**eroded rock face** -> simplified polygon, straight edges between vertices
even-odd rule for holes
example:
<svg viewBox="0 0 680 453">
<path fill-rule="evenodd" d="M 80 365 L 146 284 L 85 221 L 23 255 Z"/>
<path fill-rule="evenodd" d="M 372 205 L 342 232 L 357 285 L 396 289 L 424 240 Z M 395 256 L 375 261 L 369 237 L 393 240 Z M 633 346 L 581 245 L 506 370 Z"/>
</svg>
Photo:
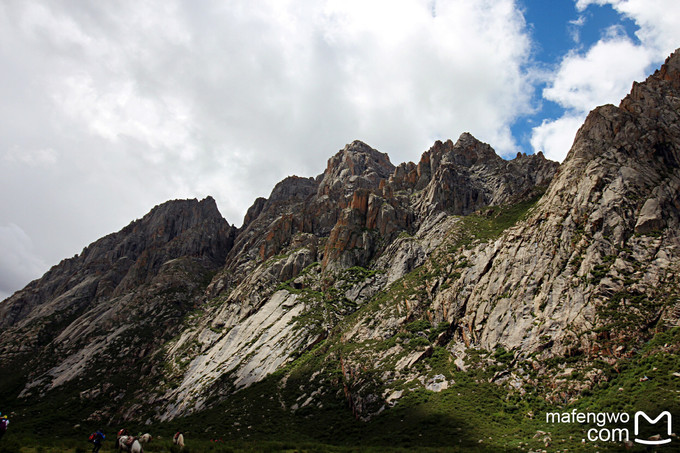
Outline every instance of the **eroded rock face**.
<svg viewBox="0 0 680 453">
<path fill-rule="evenodd" d="M 678 281 L 680 263 L 680 52 L 674 53 L 661 69 L 641 84 L 636 84 L 620 106 L 603 106 L 594 110 L 580 129 L 569 154 L 544 195 L 526 218 L 491 242 L 479 241 L 442 258 L 431 252 L 423 263 L 424 271 L 411 279 L 416 291 L 393 291 L 400 298 L 385 301 L 380 310 L 369 318 L 358 318 L 345 334 L 347 343 L 374 344 L 391 338 L 413 320 L 422 318 L 434 325 L 449 324 L 443 343 L 464 369 L 465 350 L 470 347 L 493 351 L 500 347 L 513 352 L 516 360 L 530 360 L 536 371 L 546 372 L 541 360 L 553 357 L 583 356 L 585 361 L 597 358 L 611 365 L 626 357 L 655 331 L 679 324 L 680 300 Z M 432 347 L 424 347 L 408 353 L 397 349 L 388 352 L 398 358 L 395 367 L 382 369 L 387 394 L 391 394 L 389 383 L 403 377 L 403 370 L 432 353 Z M 438 239 L 438 235 L 425 232 L 393 252 L 401 262 L 423 255 L 421 243 Z M 598 376 L 589 376 L 589 385 L 560 378 L 552 386 L 562 402 L 597 381 Z M 354 357 L 343 357 L 345 367 L 360 367 L 360 363 L 381 363 L 388 356 L 358 347 Z M 377 383 L 358 380 L 354 401 L 367 395 L 361 390 Z M 457 242 L 455 226 L 447 230 L 452 240 L 439 239 L 443 247 Z M 380 402 L 364 409 L 364 417 L 380 409 Z M 419 180 L 404 171 L 400 175 L 409 182 Z"/>
<path fill-rule="evenodd" d="M 400 232 L 413 233 L 427 217 L 442 211 L 451 214 L 468 214 L 484 206 L 515 202 L 526 198 L 536 186 L 547 186 L 559 164 L 546 160 L 541 154 L 533 156 L 519 155 L 510 162 L 500 158 L 489 145 L 478 141 L 471 134 L 463 133 L 457 142 L 438 142 L 423 155 L 419 164 L 407 163 L 395 168 L 387 156 L 358 141 L 352 142 L 330 159 L 325 172 L 314 179 L 291 177 L 278 184 L 268 200 L 258 199 L 249 210 L 228 261 L 228 268 L 238 282 L 250 268 L 245 265 L 255 257 L 266 260 L 280 253 L 299 235 L 309 234 L 328 238 L 325 247 L 316 250 L 315 261 L 320 261 L 325 268 L 337 270 L 357 265 L 364 266 L 379 255 Z M 243 272 L 237 270 L 244 265 Z"/>
<path fill-rule="evenodd" d="M 519 154 L 515 159 L 507 161 L 499 157 L 490 146 L 479 141 L 468 133 L 463 133 L 455 144 L 450 140 L 444 143 L 438 142 L 428 151 L 424 153 L 419 164 L 400 166 L 390 179 L 389 184 L 394 190 L 407 190 L 422 191 L 413 205 L 421 218 L 438 211 L 445 211 L 451 214 L 465 215 L 485 206 L 505 204 L 520 201 L 536 186 L 547 186 L 558 167 L 557 163 L 545 159 L 542 153 L 530 156 Z"/>
<path fill-rule="evenodd" d="M 394 167 L 386 154 L 379 152 L 360 141 L 354 141 L 330 159 L 319 186 L 318 196 L 328 196 L 332 199 L 338 200 L 350 197 L 356 189 L 376 189 L 382 179 L 386 179 L 393 173 Z"/>
</svg>

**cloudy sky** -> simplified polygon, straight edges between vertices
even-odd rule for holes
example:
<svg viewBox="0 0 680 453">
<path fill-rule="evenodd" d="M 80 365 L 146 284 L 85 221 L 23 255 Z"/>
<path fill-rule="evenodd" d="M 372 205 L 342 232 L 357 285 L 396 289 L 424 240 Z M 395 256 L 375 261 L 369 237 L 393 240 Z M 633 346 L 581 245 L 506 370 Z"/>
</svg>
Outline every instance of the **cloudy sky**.
<svg viewBox="0 0 680 453">
<path fill-rule="evenodd" d="M 680 3 L 676 0 L 380 0 L 98 1 L 39 1 L 1 0 L 0 9 L 0 299 L 7 296 L 101 236 L 114 232 L 168 199 L 215 197 L 221 212 L 231 224 L 239 225 L 247 208 L 257 196 L 267 196 L 276 182 L 289 175 L 314 176 L 322 172 L 329 157 L 355 138 L 389 154 L 393 162 L 414 161 L 437 139 L 457 138 L 465 130 L 491 145 L 504 157 L 543 150 L 550 159 L 562 160 L 587 112 L 599 104 L 620 102 L 634 80 L 642 81 L 680 44 Z"/>
</svg>

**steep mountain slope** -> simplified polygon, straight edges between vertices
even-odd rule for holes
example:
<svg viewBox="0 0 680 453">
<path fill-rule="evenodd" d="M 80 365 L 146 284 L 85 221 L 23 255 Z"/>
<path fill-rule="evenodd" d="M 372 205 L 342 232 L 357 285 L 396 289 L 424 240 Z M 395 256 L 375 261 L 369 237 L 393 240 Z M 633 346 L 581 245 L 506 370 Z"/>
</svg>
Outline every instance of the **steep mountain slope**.
<svg viewBox="0 0 680 453">
<path fill-rule="evenodd" d="M 346 268 L 345 273 L 330 275 L 324 258 L 278 289 L 274 299 L 292 301 L 295 307 L 306 304 L 288 325 L 296 335 L 306 336 L 309 351 L 286 369 L 265 391 L 275 394 L 283 410 L 293 414 L 322 413 L 341 398 L 358 419 L 368 420 L 404 399 L 411 402 L 420 388 L 440 393 L 479 373 L 506 392 L 502 402 L 537 398 L 552 405 L 577 402 L 585 393 L 606 387 L 627 364 L 648 360 L 637 355 L 646 341 L 678 324 L 680 289 L 678 278 L 678 190 L 679 172 L 678 63 L 680 56 L 676 53 L 647 82 L 636 86 L 620 107 L 604 106 L 593 111 L 575 139 L 571 153 L 540 200 L 532 207 L 532 197 L 506 198 L 502 206 L 484 207 L 472 216 L 461 206 L 458 197 L 446 198 L 448 212 L 436 210 L 436 198 L 423 199 L 438 191 L 426 189 L 444 171 L 421 171 L 430 156 L 424 154 L 419 173 L 414 165 L 400 166 L 382 189 L 406 188 L 414 220 L 365 267 Z M 679 409 L 671 385 L 653 390 L 635 404 L 666 403 L 665 409 Z M 227 404 L 225 410 L 239 424 L 244 412 L 258 412 L 252 405 L 246 411 Z M 475 200 L 467 184 L 460 190 L 446 190 L 441 193 L 462 193 L 467 204 Z M 216 386 L 213 402 L 234 389 Z M 668 365 L 650 367 L 646 373 L 660 369 L 669 374 Z M 359 308 L 347 310 L 342 301 L 354 302 Z M 673 351 L 661 348 L 661 363 Z M 465 135 L 453 148 L 464 149 Z M 254 364 L 267 364 L 262 356 Z M 258 341 L 249 343 L 258 352 Z M 444 144 L 438 144 L 429 153 L 442 148 Z M 292 259 L 284 254 L 280 261 Z"/>
<path fill-rule="evenodd" d="M 634 363 L 668 374 L 677 361 L 675 342 L 680 309 L 680 52 L 674 53 L 659 71 L 634 88 L 619 106 L 602 106 L 590 113 L 562 167 L 538 154 L 503 161 L 490 146 L 465 133 L 456 141 L 438 142 L 415 163 L 392 165 L 387 156 L 356 140 L 331 158 L 324 173 L 315 178 L 288 177 L 275 186 L 269 198 L 255 200 L 238 232 L 221 219 L 212 200 L 167 202 L 120 232 L 98 241 L 0 304 L 0 366 L 22 370 L 0 384 L 0 391 L 26 413 L 57 401 L 72 409 L 69 416 L 114 423 L 124 420 L 169 421 L 181 416 L 222 413 L 229 421 L 206 430 L 239 436 L 240 426 L 273 425 L 271 414 L 284 415 L 299 424 L 339 423 L 338 412 L 379 425 L 402 416 L 414 404 L 440 404 L 452 426 L 466 426 L 466 420 L 452 416 L 450 409 L 466 410 L 473 400 L 495 414 L 474 414 L 481 424 L 531 420 L 537 407 L 580 403 L 592 392 L 609 392 L 609 383 L 637 377 Z M 649 404 L 668 400 L 669 410 L 680 410 L 672 382 L 646 393 Z"/>
<path fill-rule="evenodd" d="M 176 367 L 182 378 L 178 386 L 168 389 L 154 404 L 161 419 L 167 419 L 205 407 L 207 403 L 260 380 L 311 347 L 324 340 L 339 321 L 362 306 L 389 283 L 420 263 L 440 241 L 453 220 L 450 215 L 468 213 L 481 206 L 528 198 L 538 184 L 547 184 L 557 165 L 539 156 L 519 156 L 509 163 L 497 156 L 489 146 L 481 143 L 468 134 L 463 134 L 456 144 L 439 142 L 423 156 L 419 165 L 407 164 L 394 169 L 387 156 L 355 141 L 330 159 L 326 171 L 315 180 L 290 177 L 275 187 L 269 200 L 259 201 L 250 209 L 224 270 L 215 278 L 209 290 L 215 297 L 204 314 L 169 347 L 169 362 L 178 361 L 187 368 Z M 403 256 L 403 250 L 393 245 L 412 233 L 424 235 L 429 232 L 427 243 L 420 244 Z M 190 344 L 198 345 L 189 355 L 182 351 Z"/>
<path fill-rule="evenodd" d="M 82 398 L 100 395 L 110 401 L 124 397 L 128 388 L 132 392 L 141 390 L 130 377 L 151 372 L 156 364 L 147 361 L 152 353 L 178 332 L 186 315 L 200 299 L 203 290 L 216 270 L 222 266 L 236 231 L 220 216 L 213 198 L 202 200 L 171 201 L 156 207 L 148 214 L 118 232 L 102 238 L 84 249 L 82 253 L 55 266 L 42 277 L 0 304 L 0 358 L 5 374 L 22 375 L 26 380 L 20 397 L 35 399 L 52 390 L 63 392 L 66 383 Z"/>
<path fill-rule="evenodd" d="M 543 396 L 556 401 L 569 401 L 606 378 L 606 368 L 632 356 L 653 334 L 678 325 L 680 310 L 680 231 L 678 222 L 680 202 L 680 120 L 679 113 L 680 53 L 674 53 L 663 67 L 643 84 L 637 84 L 619 107 L 605 106 L 594 109 L 576 136 L 572 149 L 544 195 L 524 221 L 506 231 L 496 240 L 477 244 L 464 239 L 470 231 L 451 229 L 446 252 L 431 255 L 423 270 L 400 288 L 392 288 L 369 316 L 356 318 L 348 324 L 341 340 L 356 349 L 343 358 L 344 367 L 356 370 L 366 363 L 376 363 L 379 378 L 360 380 L 353 399 L 375 401 L 371 408 L 360 407 L 360 412 L 380 411 L 385 401 L 365 389 L 384 388 L 387 393 L 422 376 L 422 370 L 403 376 L 403 371 L 433 354 L 437 345 L 446 348 L 439 352 L 464 370 L 469 349 L 512 351 L 513 361 L 524 362 L 524 371 L 502 376 L 520 393 L 544 383 Z M 402 346 L 384 350 L 375 343 L 389 344 L 391 339 L 419 318 L 431 326 L 449 326 L 433 341 L 425 342 L 414 351 Z M 565 372 L 546 366 L 554 358 L 579 358 Z M 571 380 L 570 374 L 582 372 L 588 379 Z M 530 376 L 532 368 L 543 380 Z M 592 366 L 600 359 L 605 366 Z M 562 379 L 551 379 L 558 372 Z"/>
<path fill-rule="evenodd" d="M 316 178 L 289 177 L 276 185 L 268 199 L 257 199 L 237 232 L 217 214 L 213 200 L 168 202 L 126 228 L 87 247 L 79 256 L 65 261 L 0 305 L 6 330 L 1 335 L 0 359 L 7 368 L 18 360 L 30 362 L 22 376 L 19 397 L 48 400 L 68 382 L 78 391 L 79 399 L 104 408 L 89 415 L 93 418 L 137 418 L 141 394 L 154 410 L 144 416 L 165 419 L 196 410 L 270 374 L 328 336 L 331 328 L 382 290 L 384 286 L 419 265 L 442 240 L 458 214 L 467 214 L 481 207 L 526 199 L 549 182 L 558 165 L 540 156 L 520 156 L 507 162 L 467 133 L 456 142 L 437 142 L 416 165 L 411 163 L 394 167 L 385 155 L 356 140 L 331 158 L 324 173 Z M 101 370 L 121 360 L 120 372 L 110 378 Z M 403 240 L 412 234 L 429 237 L 421 244 Z M 133 383 L 132 375 L 147 375 L 141 384 Z M 407 244 L 407 251 L 394 244 Z"/>
<path fill-rule="evenodd" d="M 405 431 L 405 446 L 420 436 L 419 445 L 432 445 L 430 436 L 445 444 L 463 441 L 469 447 L 488 441 L 490 450 L 515 445 L 549 446 L 554 439 L 548 431 L 561 432 L 563 445 L 575 448 L 585 433 L 581 427 L 547 425 L 544 412 L 565 410 L 661 413 L 665 410 L 680 416 L 680 402 L 677 395 L 680 276 L 680 151 L 680 52 L 674 53 L 659 71 L 634 88 L 618 107 L 604 106 L 594 110 L 576 136 L 571 152 L 542 197 L 507 200 L 500 206 L 483 207 L 471 215 L 463 209 L 420 216 L 369 264 L 369 270 L 357 266 L 331 278 L 321 265 L 309 268 L 280 288 L 277 297 L 303 301 L 311 307 L 295 323 L 319 334 L 306 353 L 251 390 L 241 391 L 208 415 L 224 422 L 220 430 L 243 436 L 230 426 L 263 425 L 266 433 L 293 430 L 330 443 L 357 435 L 383 446 Z M 407 181 L 414 210 L 420 207 L 430 181 L 419 184 L 414 164 L 400 166 L 384 187 L 398 187 L 395 182 Z M 346 407 L 369 427 L 365 430 L 336 415 Z M 360 305 L 351 313 L 342 312 L 337 301 L 345 299 Z M 292 416 L 294 429 L 268 420 Z M 598 446 L 620 450 L 620 442 Z M 463 438 L 446 434 L 463 429 Z M 463 189 L 467 202 L 476 198 Z M 461 200 L 447 199 L 449 208 Z M 258 403 L 272 397 L 274 404 Z"/>
</svg>

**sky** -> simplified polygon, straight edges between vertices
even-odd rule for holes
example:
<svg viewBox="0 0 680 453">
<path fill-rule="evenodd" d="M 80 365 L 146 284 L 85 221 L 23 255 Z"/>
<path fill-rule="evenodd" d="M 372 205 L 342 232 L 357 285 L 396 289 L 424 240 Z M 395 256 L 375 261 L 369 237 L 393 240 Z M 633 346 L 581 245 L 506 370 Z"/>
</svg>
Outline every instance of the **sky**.
<svg viewBox="0 0 680 453">
<path fill-rule="evenodd" d="M 0 13 L 0 300 L 97 239 L 121 228 L 168 199 L 214 197 L 223 216 L 237 227 L 256 196 L 268 196 L 276 182 L 290 175 L 315 176 L 323 172 L 328 158 L 356 138 L 389 155 L 393 163 L 416 161 L 437 140 L 454 139 L 467 130 L 505 157 L 542 150 L 548 158 L 562 162 L 585 115 L 597 105 L 620 102 L 635 81 L 645 80 L 680 43 L 680 3 L 676 0 L 287 0 L 190 1 L 186 0 L 124 0 L 113 2 L 83 2 L 79 0 L 1 0 Z"/>
</svg>

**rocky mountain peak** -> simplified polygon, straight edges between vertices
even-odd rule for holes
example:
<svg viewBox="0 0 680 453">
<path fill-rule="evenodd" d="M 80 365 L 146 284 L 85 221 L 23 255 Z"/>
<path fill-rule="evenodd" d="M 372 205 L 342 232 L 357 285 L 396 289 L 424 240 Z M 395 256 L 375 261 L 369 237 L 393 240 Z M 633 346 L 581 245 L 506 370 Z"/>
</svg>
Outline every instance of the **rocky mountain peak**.
<svg viewBox="0 0 680 453">
<path fill-rule="evenodd" d="M 364 188 L 375 189 L 379 186 L 380 180 L 389 178 L 395 169 L 387 154 L 379 152 L 361 141 L 355 140 L 337 153 L 329 160 L 318 190 L 319 195 L 339 195 L 343 192 L 349 197 L 355 188 Z"/>
<path fill-rule="evenodd" d="M 678 89 L 678 82 L 680 79 L 678 75 L 680 72 L 680 48 L 670 55 L 660 69 L 656 71 L 650 78 L 654 78 L 671 82 Z"/>
<path fill-rule="evenodd" d="M 619 107 L 624 110 L 631 113 L 638 114 L 645 112 L 645 116 L 650 116 L 655 119 L 659 118 L 662 112 L 660 110 L 661 106 L 667 102 L 667 97 L 676 97 L 678 89 L 680 91 L 680 48 L 666 59 L 665 63 L 642 83 L 634 82 L 631 91 L 621 102 Z M 674 105 L 677 110 L 678 105 L 676 101 Z"/>
<path fill-rule="evenodd" d="M 491 321 L 478 331 L 480 339 L 486 336 L 487 346 L 502 343 L 506 347 L 542 350 L 541 339 L 550 337 L 549 348 L 544 354 L 561 354 L 578 347 L 594 353 L 644 339 L 645 333 L 662 325 L 661 318 L 677 323 L 678 304 L 676 280 L 679 244 L 680 216 L 678 212 L 680 188 L 680 103 L 680 72 L 677 51 L 658 71 L 642 83 L 636 83 L 619 107 L 607 105 L 593 109 L 578 132 L 570 152 L 527 222 L 504 238 L 505 243 L 493 248 L 493 260 L 485 277 L 479 280 L 477 300 L 482 300 L 490 294 L 485 288 L 492 279 L 502 276 L 514 293 L 507 304 L 498 304 L 487 317 L 494 321 L 500 313 L 521 312 L 529 307 L 545 307 L 536 328 L 527 325 L 526 333 L 514 325 L 501 328 Z M 522 283 L 504 268 L 510 262 L 537 283 Z M 604 353 L 612 363 L 625 355 L 619 348 L 615 354 Z M 519 245 L 523 240 L 532 243 L 530 247 Z M 470 309 L 469 320 L 474 318 L 474 309 Z"/>
<path fill-rule="evenodd" d="M 241 228 L 246 229 L 262 212 L 267 202 L 267 199 L 263 197 L 258 197 L 247 211 L 244 217 L 243 223 Z"/>
<path fill-rule="evenodd" d="M 464 132 L 450 149 L 454 162 L 461 165 L 474 165 L 478 163 L 495 162 L 502 160 L 495 152 L 490 145 L 480 141 L 468 132 Z"/>
<path fill-rule="evenodd" d="M 333 158 L 329 159 L 329 164 L 327 170 L 334 172 L 347 170 L 349 175 L 356 176 L 367 174 L 374 173 L 383 178 L 387 178 L 393 172 L 395 167 L 390 161 L 389 156 L 385 153 L 379 152 L 363 142 L 356 140 L 345 146 L 345 148 L 337 153 Z"/>
<path fill-rule="evenodd" d="M 167 241 L 187 230 L 203 222 L 210 221 L 222 221 L 226 222 L 220 214 L 215 201 L 213 197 L 209 196 L 202 200 L 193 199 L 168 201 L 156 206 L 141 219 L 128 225 L 123 231 L 145 232 L 159 240 Z"/>
<path fill-rule="evenodd" d="M 287 201 L 293 198 L 303 200 L 308 196 L 316 192 L 317 187 L 317 183 L 314 178 L 307 178 L 296 176 L 290 176 L 276 184 L 269 197 L 268 202 L 270 203 Z"/>
<path fill-rule="evenodd" d="M 672 172 L 680 168 L 680 133 L 676 125 L 680 122 L 680 69 L 680 52 L 676 51 L 667 59 L 665 64 L 642 83 L 634 83 L 630 92 L 621 102 L 619 107 L 612 105 L 601 106 L 591 111 L 577 134 L 572 147 L 545 201 L 552 204 L 553 208 L 559 204 L 569 205 L 574 215 L 582 215 L 590 209 L 596 209 L 598 218 L 609 219 L 609 223 L 625 214 L 626 220 L 633 219 L 646 201 L 639 195 L 653 190 L 654 194 L 648 199 L 650 206 L 657 205 L 655 217 L 675 216 L 672 206 L 676 205 L 677 181 Z M 625 199 L 612 203 L 611 196 L 601 200 L 600 195 L 606 192 L 628 194 Z M 616 236 L 620 241 L 625 236 L 624 229 L 618 229 Z M 602 205 L 597 209 L 590 200 L 598 200 Z"/>
<path fill-rule="evenodd" d="M 463 167 L 470 167 L 477 164 L 481 165 L 486 164 L 490 165 L 497 164 L 503 161 L 501 157 L 497 155 L 491 146 L 480 141 L 468 132 L 463 132 L 455 143 L 450 140 L 443 142 L 438 140 L 434 144 L 421 158 L 419 165 L 420 169 L 419 174 L 433 174 L 441 164 L 448 164 L 457 165 Z"/>
<path fill-rule="evenodd" d="M 134 221 L 118 232 L 110 234 L 85 247 L 81 253 L 54 266 L 43 276 L 9 298 L 0 308 L 0 325 L 12 325 L 30 316 L 33 309 L 37 307 L 43 312 L 77 311 L 97 301 L 124 294 L 155 278 L 166 263 L 172 260 L 187 257 L 205 268 L 212 268 L 222 265 L 233 242 L 235 231 L 220 214 L 212 196 L 199 201 L 197 199 L 168 201 L 155 207 L 140 219 Z"/>
<path fill-rule="evenodd" d="M 391 172 L 394 168 L 387 154 L 377 151 L 365 143 L 359 140 L 355 140 L 338 153 L 343 155 L 345 162 L 349 163 L 350 160 L 354 162 L 363 162 L 366 166 L 353 169 L 353 174 L 360 174 L 360 172 L 372 167 L 376 171 L 387 168 Z"/>
<path fill-rule="evenodd" d="M 455 144 L 450 140 L 437 142 L 423 154 L 417 166 L 412 164 L 400 166 L 389 181 L 396 191 L 412 188 L 418 191 L 422 190 L 417 206 L 421 214 L 443 211 L 459 214 L 468 214 L 487 205 L 495 205 L 518 201 L 536 186 L 545 186 L 549 183 L 559 164 L 545 159 L 542 154 L 529 156 L 521 154 L 515 159 L 507 161 L 497 155 L 491 146 L 480 141 L 467 132 L 461 135 Z"/>
</svg>

